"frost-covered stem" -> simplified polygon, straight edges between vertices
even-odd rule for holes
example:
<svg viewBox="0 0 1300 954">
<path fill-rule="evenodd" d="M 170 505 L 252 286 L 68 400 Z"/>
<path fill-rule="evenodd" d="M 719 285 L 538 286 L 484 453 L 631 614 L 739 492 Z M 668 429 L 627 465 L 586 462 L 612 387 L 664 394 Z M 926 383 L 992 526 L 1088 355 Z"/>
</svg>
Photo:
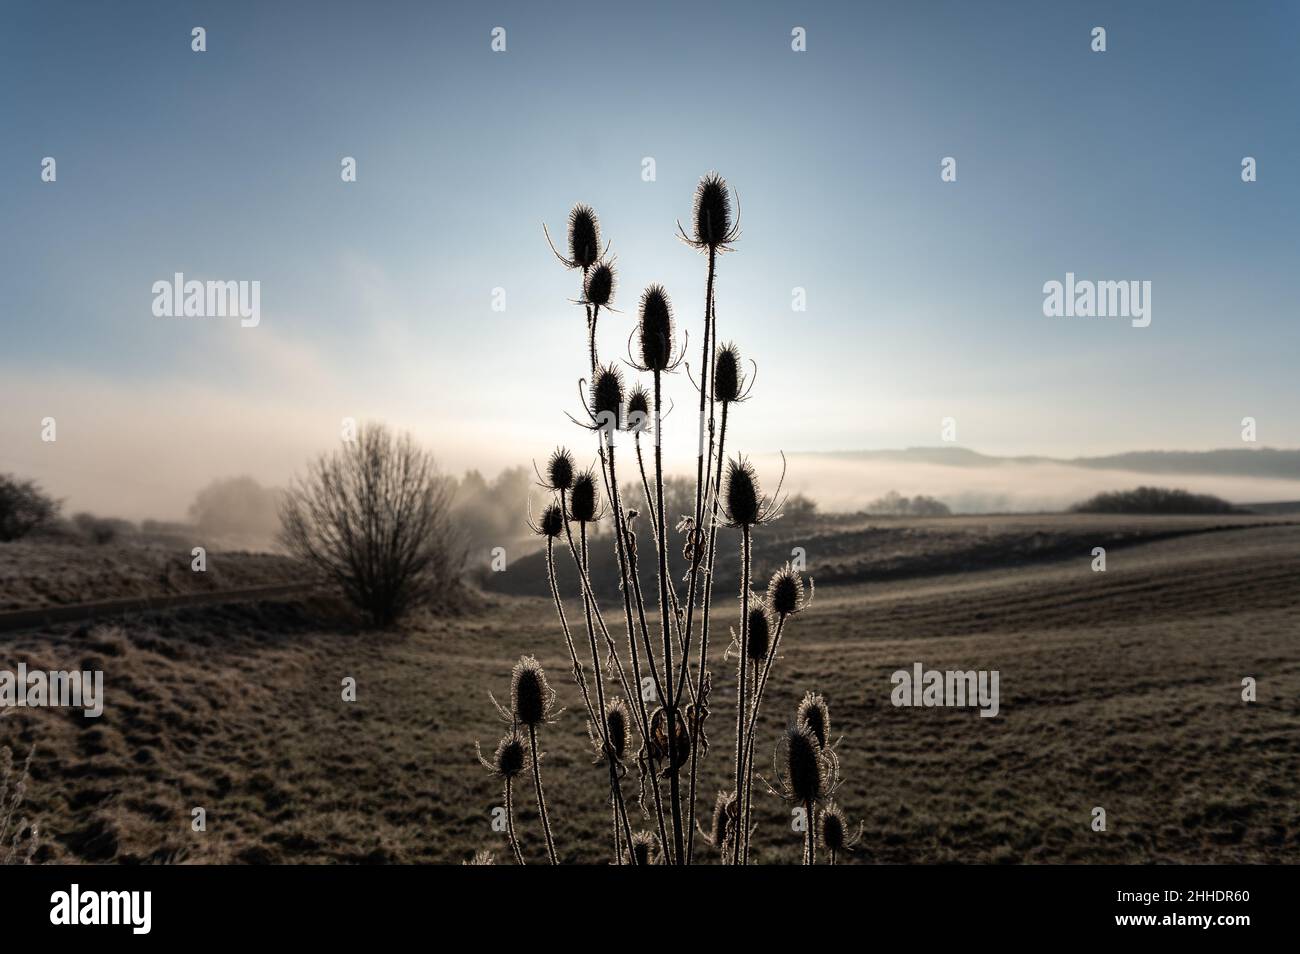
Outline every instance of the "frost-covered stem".
<svg viewBox="0 0 1300 954">
<path fill-rule="evenodd" d="M 536 725 L 529 725 L 530 744 L 534 783 L 540 819 L 544 832 L 549 860 L 552 865 L 558 865 L 558 859 L 554 843 L 545 800 L 540 771 L 540 761 L 537 746 Z"/>
<path fill-rule="evenodd" d="M 747 695 L 748 657 L 746 650 L 748 642 L 751 546 L 752 527 L 745 524 L 742 528 L 741 605 L 741 623 L 739 676 L 737 696 L 736 747 L 736 787 L 737 797 L 742 800 L 737 804 L 737 817 L 739 818 L 747 783 L 746 748 L 744 742 L 744 734 Z M 743 832 L 738 832 L 733 849 L 733 863 L 738 863 L 740 858 L 739 849 L 744 839 Z"/>
<path fill-rule="evenodd" d="M 770 649 L 761 675 L 756 681 L 747 733 L 747 760 L 752 766 L 756 735 L 756 730 L 759 712 L 766 685 L 777 655 L 786 617 L 780 615 Z M 746 791 L 741 813 L 744 819 L 742 860 L 747 864 L 751 826 L 750 824 L 753 784 Z"/>
<path fill-rule="evenodd" d="M 505 810 L 508 842 L 517 864 L 521 865 L 525 864 L 515 831 L 512 791 L 512 778 L 507 778 L 504 783 Z"/>
<path fill-rule="evenodd" d="M 603 720 L 597 720 L 592 708 L 588 689 L 564 610 L 559 592 L 555 569 L 553 550 L 553 539 L 547 537 L 547 572 L 550 588 L 572 662 L 574 678 L 580 689 L 589 719 L 599 727 L 603 738 Z"/>
<path fill-rule="evenodd" d="M 720 464 L 715 475 L 712 497 L 707 564 L 707 572 L 704 589 L 704 605 L 701 622 L 700 646 L 697 673 L 698 685 L 693 694 L 697 701 L 703 694 L 709 635 L 710 607 L 712 595 L 713 571 L 716 549 L 721 473 L 722 469 Z M 690 756 L 691 762 L 688 791 L 688 859 L 693 858 L 694 824 L 697 777 L 698 748 L 695 735 L 693 735 Z M 717 455 L 721 458 L 724 452 L 729 403 L 723 405 Z"/>
</svg>

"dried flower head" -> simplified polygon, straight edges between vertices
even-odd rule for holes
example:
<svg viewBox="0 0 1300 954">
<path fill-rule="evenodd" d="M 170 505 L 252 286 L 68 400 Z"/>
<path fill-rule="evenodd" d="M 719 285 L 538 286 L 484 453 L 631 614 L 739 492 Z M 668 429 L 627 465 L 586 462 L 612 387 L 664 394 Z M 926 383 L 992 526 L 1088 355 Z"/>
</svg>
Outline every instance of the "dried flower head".
<svg viewBox="0 0 1300 954">
<path fill-rule="evenodd" d="M 769 788 L 777 796 L 800 805 L 825 802 L 839 786 L 839 762 L 833 748 L 821 746 L 813 732 L 795 723 L 787 729 L 774 754 L 774 774 L 780 790 Z"/>
<path fill-rule="evenodd" d="M 733 220 L 731 205 L 732 196 L 725 180 L 713 171 L 701 178 L 696 188 L 692 216 L 693 236 L 687 236 L 679 223 L 679 233 L 684 241 L 700 250 L 727 251 L 739 235 L 739 215 Z"/>
<path fill-rule="evenodd" d="M 585 269 L 589 268 L 597 262 L 600 256 L 599 224 L 595 211 L 587 205 L 578 204 L 570 211 L 568 233 L 570 257 L 576 267 Z"/>
<path fill-rule="evenodd" d="M 737 829 L 740 806 L 734 790 L 728 792 L 719 792 L 715 801 L 714 809 L 706 839 L 710 845 L 722 851 L 726 858 L 726 846 Z"/>
<path fill-rule="evenodd" d="M 623 860 L 625 864 L 648 865 L 655 865 L 660 863 L 660 855 L 657 837 L 652 832 L 642 830 L 633 835 L 631 845 L 624 850 Z"/>
<path fill-rule="evenodd" d="M 613 364 L 598 370 L 589 393 L 589 412 L 596 427 L 617 426 L 622 414 L 624 401 L 624 390 L 621 372 Z"/>
<path fill-rule="evenodd" d="M 821 693 L 807 692 L 798 706 L 795 723 L 801 728 L 806 729 L 813 734 L 821 748 L 827 748 L 830 737 L 830 721 L 829 710 L 825 699 Z"/>
<path fill-rule="evenodd" d="M 760 600 L 755 600 L 749 611 L 748 624 L 746 638 L 746 652 L 749 659 L 756 663 L 766 660 L 771 644 L 771 633 L 770 618 L 766 608 Z"/>
<path fill-rule="evenodd" d="M 551 540 L 558 537 L 564 532 L 564 521 L 562 509 L 558 504 L 552 503 L 544 509 L 540 518 L 535 522 L 530 518 L 529 527 L 535 533 Z"/>
<path fill-rule="evenodd" d="M 521 657 L 512 672 L 511 695 L 511 710 L 514 720 L 522 726 L 535 727 L 548 721 L 553 709 L 555 694 L 548 684 L 543 669 L 534 656 Z"/>
<path fill-rule="evenodd" d="M 552 454 L 547 465 L 547 488 L 558 491 L 566 491 L 572 487 L 575 475 L 575 468 L 573 456 L 566 448 L 557 448 Z"/>
<path fill-rule="evenodd" d="M 845 813 L 836 803 L 830 802 L 821 813 L 819 823 L 820 841 L 825 848 L 834 854 L 850 852 L 861 838 L 862 824 L 860 823 L 856 832 L 850 833 L 849 826 Z"/>
<path fill-rule="evenodd" d="M 670 299 L 661 285 L 653 284 L 645 289 L 641 298 L 639 324 L 640 368 L 647 371 L 662 372 L 670 369 L 673 362 L 673 342 L 675 327 Z"/>
<path fill-rule="evenodd" d="M 495 865 L 496 863 L 494 854 L 490 850 L 484 849 L 478 849 L 471 859 L 462 861 L 462 865 L 470 865 L 474 866 L 483 865 Z"/>
<path fill-rule="evenodd" d="M 572 519 L 581 524 L 598 521 L 600 514 L 600 500 L 594 475 L 590 470 L 578 475 L 574 480 L 570 496 L 569 508 Z"/>
<path fill-rule="evenodd" d="M 714 396 L 719 402 L 726 404 L 743 400 L 745 395 L 744 390 L 745 380 L 741 365 L 739 350 L 734 343 L 726 343 L 717 350 L 715 358 L 714 373 Z"/>
<path fill-rule="evenodd" d="M 569 258 L 560 253 L 552 240 L 548 228 L 543 224 L 544 233 L 554 255 L 566 268 L 587 270 L 604 258 L 600 245 L 599 223 L 595 211 L 585 204 L 576 204 L 570 212 L 568 226 L 568 244 Z"/>
<path fill-rule="evenodd" d="M 650 421 L 650 395 L 638 381 L 633 386 L 627 397 L 627 426 L 629 430 L 636 431 L 646 430 Z"/>
<path fill-rule="evenodd" d="M 529 753 L 527 740 L 516 731 L 512 730 L 500 740 L 491 758 L 485 759 L 480 748 L 478 754 L 479 760 L 492 774 L 507 780 L 515 778 L 523 772 L 528 761 Z"/>
<path fill-rule="evenodd" d="M 731 526 L 744 527 L 753 526 L 759 522 L 761 507 L 761 499 L 754 468 L 746 459 L 729 459 L 725 492 L 725 512 Z"/>
<path fill-rule="evenodd" d="M 614 698 L 606 703 L 604 719 L 605 723 L 605 736 L 615 758 L 620 761 L 624 758 L 628 742 L 629 710 L 621 698 Z"/>
<path fill-rule="evenodd" d="M 773 575 L 769 583 L 766 600 L 771 611 L 780 619 L 798 614 L 811 605 L 814 593 L 812 579 L 809 578 L 807 595 L 805 599 L 805 588 L 802 576 L 788 563 Z"/>
<path fill-rule="evenodd" d="M 613 298 L 617 280 L 616 274 L 611 264 L 604 262 L 599 262 L 588 272 L 584 287 L 584 303 L 604 307 L 608 306 Z"/>
</svg>

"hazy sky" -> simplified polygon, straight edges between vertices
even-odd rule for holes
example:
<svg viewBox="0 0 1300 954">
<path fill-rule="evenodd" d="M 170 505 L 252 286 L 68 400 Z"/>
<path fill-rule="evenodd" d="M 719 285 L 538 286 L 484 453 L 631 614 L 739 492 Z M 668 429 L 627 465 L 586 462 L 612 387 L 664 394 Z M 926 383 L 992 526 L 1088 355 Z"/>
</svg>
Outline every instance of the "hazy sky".
<svg viewBox="0 0 1300 954">
<path fill-rule="evenodd" d="M 699 175 L 716 168 L 740 191 L 744 236 L 718 269 L 719 332 L 761 365 L 755 397 L 733 421 L 734 446 L 758 452 L 938 445 L 942 417 L 956 418 L 958 443 L 990 453 L 1088 454 L 1131 449 L 1240 447 L 1241 418 L 1256 417 L 1261 444 L 1300 446 L 1296 278 L 1299 274 L 1300 7 L 1287 3 L 462 3 L 9 3 L 0 6 L 0 322 L 0 469 L 35 475 L 76 507 L 175 516 L 207 478 L 245 472 L 275 484 L 337 438 L 340 417 L 380 418 L 415 431 L 453 468 L 501 466 L 542 457 L 558 442 L 591 445 L 567 420 L 586 361 L 576 279 L 550 257 L 540 225 L 560 234 L 573 201 L 592 203 L 618 258 L 621 312 L 602 319 L 602 352 L 624 357 L 641 287 L 664 282 L 696 350 L 704 295 L 704 259 L 673 238 Z M 188 278 L 261 281 L 261 321 L 154 318 L 152 285 L 178 271 Z M 1151 281 L 1153 322 L 1043 317 L 1043 284 L 1069 272 L 1082 279 Z M 678 376 L 669 455 L 683 467 L 693 452 L 690 385 Z M 1259 182 L 1241 182 L 1241 157 L 1257 158 Z M 341 182 L 341 157 L 357 158 L 358 182 Z M 191 52 L 191 27 L 206 27 L 208 52 Z M 957 182 L 940 182 L 942 157 L 957 158 Z M 1090 30 L 1106 27 L 1108 52 L 1090 51 Z M 807 52 L 790 50 L 792 27 L 807 29 Z M 57 159 L 57 182 L 40 181 L 44 156 Z M 45 416 L 57 418 L 57 442 L 40 441 Z M 495 26 L 506 28 L 507 53 L 490 50 Z M 641 181 L 643 157 L 655 158 L 657 181 Z M 806 288 L 807 311 L 791 310 L 794 287 Z M 492 311 L 493 288 L 506 289 L 506 311 Z"/>
</svg>

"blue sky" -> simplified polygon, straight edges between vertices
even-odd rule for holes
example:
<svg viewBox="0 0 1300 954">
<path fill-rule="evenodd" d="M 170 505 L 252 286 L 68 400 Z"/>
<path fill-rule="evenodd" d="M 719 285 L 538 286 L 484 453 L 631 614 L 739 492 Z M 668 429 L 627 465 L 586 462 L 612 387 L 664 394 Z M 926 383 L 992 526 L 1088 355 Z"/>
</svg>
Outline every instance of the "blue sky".
<svg viewBox="0 0 1300 954">
<path fill-rule="evenodd" d="M 1299 273 L 1300 7 L 1284 3 L 689 3 L 635 4 L 9 3 L 0 12 L 0 283 L 6 292 L 0 365 L 0 468 L 33 473 L 79 502 L 132 498 L 174 513 L 206 477 L 245 472 L 275 483 L 336 437 L 340 417 L 381 418 L 417 432 L 454 468 L 506 466 L 583 439 L 566 420 L 584 364 L 575 280 L 549 257 L 540 224 L 559 230 L 573 201 L 592 203 L 619 260 L 622 312 L 602 321 L 602 353 L 623 356 L 640 288 L 662 281 L 698 343 L 705 261 L 672 237 L 700 174 L 716 168 L 740 191 L 745 234 L 718 270 L 719 331 L 760 362 L 759 387 L 733 430 L 740 449 L 800 451 L 938 444 L 941 418 L 956 418 L 959 444 L 992 453 L 1088 454 L 1130 449 L 1240 446 L 1240 419 L 1255 416 L 1261 444 L 1300 446 L 1295 278 Z M 153 318 L 151 284 L 180 271 L 192 278 L 261 281 L 262 324 Z M 1152 281 L 1153 324 L 1043 317 L 1042 284 L 1070 271 L 1082 278 Z M 670 457 L 690 458 L 690 392 L 680 378 Z M 39 420 L 58 418 L 58 446 L 41 443 Z M 58 182 L 40 182 L 41 157 L 57 158 Z M 1260 181 L 1242 184 L 1240 162 L 1256 156 Z M 1091 28 L 1106 27 L 1108 52 L 1089 51 Z M 358 182 L 340 181 L 341 157 L 357 158 Z M 940 182 L 941 157 L 957 158 L 957 182 Z M 206 27 L 208 52 L 190 51 L 191 27 Z M 793 26 L 807 28 L 807 53 L 790 51 Z M 494 26 L 507 29 L 507 53 L 489 49 Z M 806 288 L 807 312 L 790 310 L 793 287 Z M 655 157 L 657 181 L 640 180 L 644 156 Z M 506 288 L 506 312 L 491 310 L 493 288 Z"/>
</svg>

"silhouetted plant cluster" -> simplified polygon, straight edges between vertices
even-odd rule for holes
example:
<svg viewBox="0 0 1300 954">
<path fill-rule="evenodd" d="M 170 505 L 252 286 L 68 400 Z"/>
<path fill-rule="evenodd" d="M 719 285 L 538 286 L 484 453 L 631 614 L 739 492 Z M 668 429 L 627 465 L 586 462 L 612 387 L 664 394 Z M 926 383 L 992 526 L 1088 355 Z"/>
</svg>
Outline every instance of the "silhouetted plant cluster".
<svg viewBox="0 0 1300 954">
<path fill-rule="evenodd" d="M 551 594 L 597 762 L 607 767 L 611 861 L 622 864 L 689 864 L 696 860 L 696 831 L 723 863 L 744 864 L 749 861 L 755 752 L 762 703 L 788 626 L 812 601 L 812 584 L 792 565 L 781 568 L 758 594 L 753 576 L 753 537 L 783 513 L 782 493 L 765 494 L 749 460 L 727 454 L 728 425 L 753 388 L 756 369 L 733 343 L 719 343 L 715 289 L 718 259 L 739 240 L 739 207 L 723 178 L 710 173 L 697 186 L 689 231 L 678 224 L 679 238 L 708 259 L 697 387 L 699 440 L 694 484 L 684 493 L 665 477 L 662 447 L 665 378 L 684 364 L 687 344 L 667 290 L 654 283 L 641 292 L 625 370 L 600 358 L 596 333 L 599 318 L 612 310 L 618 279 L 594 210 L 579 204 L 570 212 L 566 249 L 551 249 L 566 268 L 580 272 L 589 377 L 580 382 L 584 411 L 572 419 L 596 437 L 596 458 L 584 469 L 567 448 L 556 449 L 539 476 L 549 499 L 529 524 L 543 539 Z M 815 862 L 819 837 L 832 862 L 853 846 L 844 815 L 831 801 L 840 775 L 824 699 L 810 694 L 777 749 L 776 786 L 768 789 L 802 808 L 807 827 L 804 862 Z M 695 819 L 701 763 L 712 750 L 706 730 L 714 684 L 709 662 L 715 565 L 720 531 L 738 534 L 740 587 L 726 660 L 735 662 L 737 701 L 733 742 L 722 750 L 734 762 L 731 789 L 716 794 L 708 830 Z M 483 764 L 504 783 L 508 843 L 516 862 L 523 863 L 513 819 L 514 783 L 530 769 L 549 860 L 555 864 L 558 855 L 541 779 L 538 729 L 554 718 L 553 694 L 536 659 L 526 656 L 515 666 L 509 707 L 496 705 L 509 730 Z M 593 543 L 609 539 L 619 574 L 621 608 L 603 608 L 592 585 Z M 571 622 L 556 577 L 556 550 L 567 552 L 577 571 L 580 612 Z M 646 593 L 638 569 L 653 560 L 655 592 Z M 630 803 L 624 780 L 635 769 L 636 802 Z M 680 549 L 686 572 L 673 572 L 669 554 Z M 640 486 L 634 508 L 621 478 Z M 612 523 L 612 534 L 596 539 L 594 527 Z M 657 623 L 646 603 L 657 602 Z"/>
</svg>

